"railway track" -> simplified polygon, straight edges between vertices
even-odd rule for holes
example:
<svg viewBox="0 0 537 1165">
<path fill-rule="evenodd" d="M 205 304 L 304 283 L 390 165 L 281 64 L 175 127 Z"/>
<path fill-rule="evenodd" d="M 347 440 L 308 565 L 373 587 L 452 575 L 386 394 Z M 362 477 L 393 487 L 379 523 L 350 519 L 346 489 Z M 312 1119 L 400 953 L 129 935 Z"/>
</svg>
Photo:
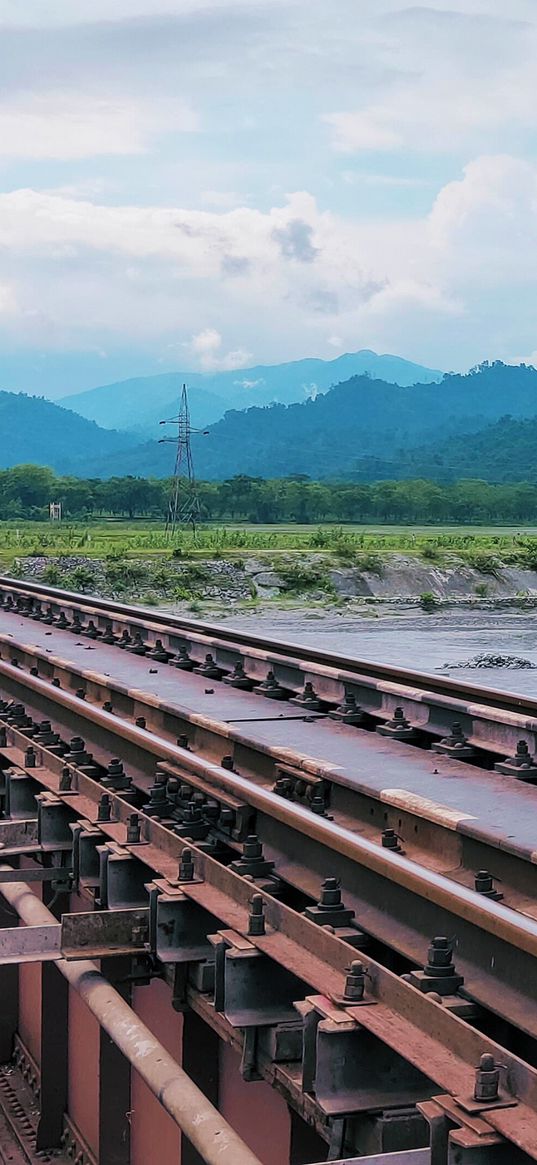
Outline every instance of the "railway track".
<svg viewBox="0 0 537 1165">
<path fill-rule="evenodd" d="M 387 1110 L 419 1139 L 430 1125 L 432 1162 L 537 1160 L 537 898 L 535 884 L 534 702 L 433 677 L 329 656 L 135 609 L 0 578 L 0 749 L 6 779 L 0 848 L 8 865 L 25 859 L 64 892 L 66 879 L 91 909 L 50 924 L 53 957 L 129 955 L 169 981 L 178 1007 L 187 1005 L 241 1052 L 244 1077 L 267 1079 L 330 1147 L 330 1153 L 362 1154 L 365 1123 Z M 0 961 L 7 967 L 20 956 L 20 938 L 0 932 Z M 492 1095 L 484 1102 L 476 1065 L 492 1056 Z M 516 759 L 520 740 L 528 746 L 526 767 Z M 453 731 L 454 711 L 472 730 Z"/>
</svg>

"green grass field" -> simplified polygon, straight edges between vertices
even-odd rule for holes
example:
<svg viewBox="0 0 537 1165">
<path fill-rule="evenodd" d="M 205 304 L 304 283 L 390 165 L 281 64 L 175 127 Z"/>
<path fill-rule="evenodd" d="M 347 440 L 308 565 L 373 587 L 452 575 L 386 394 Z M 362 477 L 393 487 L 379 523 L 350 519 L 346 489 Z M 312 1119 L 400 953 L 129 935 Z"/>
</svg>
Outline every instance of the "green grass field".
<svg viewBox="0 0 537 1165">
<path fill-rule="evenodd" d="M 173 539 L 166 535 L 161 523 L 148 521 L 123 522 L 111 520 L 98 523 L 48 524 L 32 522 L 0 523 L 0 562 L 6 567 L 16 558 L 30 555 L 61 556 L 166 558 L 175 553 L 179 557 L 241 557 L 248 553 L 268 556 L 291 550 L 299 552 L 323 552 L 344 558 L 359 555 L 406 552 L 432 559 L 452 553 L 467 558 L 475 554 L 492 555 L 513 560 L 531 555 L 537 560 L 537 526 L 403 526 L 385 525 L 360 526 L 246 525 L 201 525 L 194 536 L 191 531 L 181 531 Z"/>
</svg>

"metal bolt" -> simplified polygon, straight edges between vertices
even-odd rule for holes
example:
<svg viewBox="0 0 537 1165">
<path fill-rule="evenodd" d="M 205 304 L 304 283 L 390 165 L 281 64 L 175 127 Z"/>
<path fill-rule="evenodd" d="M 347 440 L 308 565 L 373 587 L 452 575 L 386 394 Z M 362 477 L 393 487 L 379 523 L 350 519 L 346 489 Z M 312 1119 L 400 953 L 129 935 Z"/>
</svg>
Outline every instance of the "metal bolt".
<svg viewBox="0 0 537 1165">
<path fill-rule="evenodd" d="M 111 713 L 113 710 L 113 706 L 111 701 L 105 701 L 102 706 L 103 710 L 106 712 Z"/>
<path fill-rule="evenodd" d="M 79 737 L 71 738 L 69 751 L 73 754 L 85 752 L 85 741 Z"/>
<path fill-rule="evenodd" d="M 135 724 L 137 728 L 145 729 L 146 727 L 146 718 L 143 716 L 141 716 L 136 718 Z"/>
<path fill-rule="evenodd" d="M 492 875 L 486 870 L 480 870 L 475 876 L 475 889 L 478 893 L 487 894 L 491 892 L 494 888 L 494 881 Z"/>
<path fill-rule="evenodd" d="M 59 787 L 59 791 L 70 791 L 72 787 L 72 773 L 68 767 L 63 768 L 60 778 Z"/>
<path fill-rule="evenodd" d="M 231 755 L 226 755 L 222 757 L 221 763 L 221 767 L 229 771 L 234 771 L 233 758 Z"/>
<path fill-rule="evenodd" d="M 134 813 L 129 816 L 127 826 L 127 833 L 126 840 L 127 844 L 137 844 L 141 839 L 141 828 L 139 814 Z"/>
<path fill-rule="evenodd" d="M 37 761 L 35 750 L 32 746 L 27 746 L 29 747 L 25 750 L 25 754 L 24 763 L 26 768 L 36 767 Z"/>
<path fill-rule="evenodd" d="M 393 828 L 385 828 L 382 832 L 382 847 L 397 852 L 399 852 L 401 848 L 399 844 L 398 836 Z"/>
<path fill-rule="evenodd" d="M 452 946 L 450 940 L 445 936 L 435 936 L 432 940 L 431 944 L 428 950 L 428 962 L 424 973 L 437 976 L 450 975 L 454 973 L 454 966 L 452 962 Z"/>
<path fill-rule="evenodd" d="M 98 807 L 97 821 L 101 822 L 110 821 L 111 819 L 111 799 L 109 794 L 105 793 L 101 795 Z"/>
<path fill-rule="evenodd" d="M 350 1001 L 357 1001 L 363 998 L 365 987 L 365 969 L 363 965 L 360 961 L 353 961 L 350 966 L 350 970 L 346 977 L 344 995 L 344 999 Z"/>
<path fill-rule="evenodd" d="M 184 670 L 192 670 L 194 666 L 194 663 L 188 653 L 187 649 L 184 645 L 179 648 L 175 662 L 175 666 Z"/>
<path fill-rule="evenodd" d="M 248 934 L 252 936 L 260 936 L 265 934 L 264 900 L 260 894 L 255 894 L 252 898 L 250 904 L 250 909 L 248 923 Z"/>
<path fill-rule="evenodd" d="M 86 691 L 82 688 L 78 688 L 75 693 L 76 697 L 82 700 L 84 700 L 86 696 Z"/>
<path fill-rule="evenodd" d="M 293 790 L 292 782 L 288 777 L 281 777 L 276 780 L 273 788 L 273 792 L 286 798 L 290 798 Z"/>
<path fill-rule="evenodd" d="M 189 740 L 187 735 L 181 734 L 177 739 L 177 746 L 183 749 L 188 750 L 189 746 Z"/>
<path fill-rule="evenodd" d="M 185 848 L 182 852 L 180 860 L 178 876 L 178 880 L 184 882 L 192 881 L 194 877 L 194 869 L 193 854 L 191 849 Z"/>
<path fill-rule="evenodd" d="M 341 904 L 341 894 L 340 883 L 338 879 L 334 877 L 328 877 L 322 884 L 320 897 L 318 906 L 333 909 Z"/>
<path fill-rule="evenodd" d="M 184 821 L 187 825 L 203 821 L 202 820 L 202 813 L 201 809 L 194 800 L 190 800 L 184 812 Z"/>
<path fill-rule="evenodd" d="M 318 815 L 325 815 L 325 800 L 323 794 L 317 790 L 313 796 L 310 803 L 310 807 L 312 812 Z"/>
<path fill-rule="evenodd" d="M 474 1093 L 475 1100 L 490 1103 L 496 1101 L 498 1097 L 499 1085 L 499 1065 L 495 1064 L 493 1055 L 485 1053 L 480 1058 L 480 1063 L 476 1070 Z"/>
</svg>

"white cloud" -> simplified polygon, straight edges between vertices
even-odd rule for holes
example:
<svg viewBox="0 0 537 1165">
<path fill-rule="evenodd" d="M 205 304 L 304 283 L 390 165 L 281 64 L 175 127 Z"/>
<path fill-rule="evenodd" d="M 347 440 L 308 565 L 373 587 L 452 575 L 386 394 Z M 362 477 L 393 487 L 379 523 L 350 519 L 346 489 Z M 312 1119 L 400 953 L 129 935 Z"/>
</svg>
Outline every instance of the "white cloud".
<svg viewBox="0 0 537 1165">
<path fill-rule="evenodd" d="M 18 308 L 16 292 L 14 287 L 7 283 L 0 283 L 0 316 L 8 316 L 17 312 Z"/>
<path fill-rule="evenodd" d="M 502 154 L 473 159 L 456 182 L 446 183 L 423 218 L 360 221 L 322 211 L 308 192 L 297 192 L 266 212 L 246 206 L 220 213 L 159 206 L 110 206 L 57 193 L 21 190 L 0 194 L 0 286 L 10 289 L 0 301 L 1 333 L 52 349 L 90 343 L 107 349 L 136 335 L 136 343 L 152 345 L 169 360 L 192 363 L 206 371 L 241 368 L 255 362 L 287 359 L 366 346 L 396 352 L 440 366 L 463 367 L 487 355 L 504 357 L 534 349 L 537 312 L 537 272 L 533 263 L 537 238 L 537 166 Z M 295 232 L 297 223 L 303 223 L 315 260 L 298 263 L 280 244 L 290 225 Z M 507 296 L 506 289 L 523 285 L 524 296 Z M 199 327 L 202 320 L 218 321 L 218 327 Z"/>
<path fill-rule="evenodd" d="M 222 336 L 215 328 L 206 328 L 193 336 L 186 346 L 194 357 L 202 371 L 231 371 L 246 366 L 251 359 L 251 353 L 241 347 L 227 352 L 222 352 Z"/>
<path fill-rule="evenodd" d="M 505 155 L 479 157 L 465 167 L 463 178 L 444 187 L 435 200 L 428 222 L 428 238 L 439 263 L 455 277 L 454 265 L 462 263 L 465 281 L 482 287 L 536 284 L 535 251 L 537 244 L 537 168 L 528 162 Z"/>
<path fill-rule="evenodd" d="M 349 154 L 367 151 L 393 152 L 401 149 L 444 154 L 454 150 L 497 149 L 502 138 L 507 143 L 513 132 L 524 134 L 537 130 L 537 78 L 534 65 L 537 48 L 536 7 L 527 6 L 527 24 L 516 20 L 513 8 L 484 2 L 480 8 L 447 0 L 443 3 L 410 7 L 395 5 L 389 18 L 383 10 L 367 25 L 373 38 L 370 44 L 370 66 L 374 82 L 361 90 L 355 86 L 355 100 L 346 107 L 327 110 L 322 119 L 331 127 L 334 150 Z"/>
<path fill-rule="evenodd" d="M 343 153 L 353 153 L 365 150 L 390 150 L 402 146 L 403 138 L 401 133 L 389 124 L 390 118 L 386 111 L 365 110 L 356 112 L 341 112 L 324 115 L 323 120 L 335 130 L 334 143 L 335 149 Z"/>
<path fill-rule="evenodd" d="M 76 159 L 101 155 L 125 155 L 145 153 L 152 137 L 172 129 L 183 132 L 191 132 L 199 128 L 199 117 L 184 103 L 171 104 L 157 101 L 149 107 L 128 99 L 101 98 L 71 91 L 22 93 L 0 101 L 0 156 L 7 158 Z"/>
</svg>

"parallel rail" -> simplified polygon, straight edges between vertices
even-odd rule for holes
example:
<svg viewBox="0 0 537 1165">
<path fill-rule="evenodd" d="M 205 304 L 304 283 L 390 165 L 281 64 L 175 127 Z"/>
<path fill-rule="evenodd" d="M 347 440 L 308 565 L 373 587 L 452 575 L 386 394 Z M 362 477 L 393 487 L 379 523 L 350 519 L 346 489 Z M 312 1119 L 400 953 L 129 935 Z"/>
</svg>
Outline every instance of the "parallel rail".
<svg viewBox="0 0 537 1165">
<path fill-rule="evenodd" d="M 537 755 L 537 700 L 526 695 L 494 690 L 432 674 L 353 658 L 228 628 L 220 624 L 203 623 L 137 606 L 129 606 L 113 600 L 81 595 L 0 575 L 0 600 L 4 602 L 10 597 L 22 604 L 18 614 L 31 614 L 45 606 L 57 618 L 60 612 L 93 621 L 100 634 L 108 627 L 140 636 L 150 647 L 158 637 L 171 653 L 186 648 L 196 665 L 202 664 L 208 652 L 223 673 L 229 675 L 237 663 L 242 664 L 247 678 L 255 685 L 263 683 L 269 669 L 289 697 L 299 696 L 307 682 L 311 683 L 325 710 L 336 709 L 349 692 L 370 724 L 388 722 L 399 707 L 422 739 L 438 740 L 448 735 L 455 721 L 459 724 L 467 741 L 482 758 L 505 759 L 514 755 L 520 742 L 525 744 L 531 757 Z M 21 602 L 28 599 L 27 609 Z"/>
<path fill-rule="evenodd" d="M 196 881 L 181 884 L 181 892 L 230 927 L 261 952 L 299 976 L 311 991 L 341 999 L 346 969 L 355 952 L 340 937 L 308 921 L 302 913 L 278 901 L 268 891 L 254 887 L 264 900 L 267 931 L 260 937 L 251 936 L 247 921 L 253 886 L 192 843 L 170 833 L 165 824 L 139 813 L 143 826 L 143 847 L 127 840 L 127 825 L 133 806 L 113 795 L 115 823 L 97 823 L 97 808 L 103 787 L 80 771 L 76 773 L 76 787 L 65 793 L 59 788 L 63 761 L 43 748 L 42 767 L 26 770 L 28 777 L 67 806 L 72 815 L 90 821 L 115 845 L 158 877 L 174 885 L 179 858 L 185 848 L 195 852 Z M 507 1095 L 514 1107 L 487 1109 L 486 1119 L 493 1129 L 537 1160 L 537 1068 L 414 988 L 367 952 L 369 1006 L 348 1009 L 348 1016 L 403 1057 L 441 1089 L 463 1099 L 469 1094 L 474 1068 L 481 1054 L 488 1053 L 505 1066 Z M 493 904 L 471 901 L 471 895 L 457 895 L 461 914 L 467 913 L 475 927 L 485 925 L 533 951 L 537 940 L 537 925 Z M 391 877 L 410 879 L 413 894 L 444 895 L 449 902 L 453 888 L 445 880 L 431 878 L 409 862 L 398 872 L 396 860 L 367 846 L 369 862 L 386 870 Z M 360 850 L 353 835 L 346 836 L 327 822 L 316 821 L 314 832 L 334 852 L 349 848 L 354 861 Z M 143 741 L 143 732 L 132 727 L 126 735 L 172 760 L 181 773 L 184 751 L 157 738 Z M 278 812 L 296 833 L 300 825 L 309 833 L 312 817 L 298 807 L 270 802 L 269 813 Z M 214 779 L 215 795 L 224 780 L 240 795 L 248 783 L 204 763 L 203 776 Z M 10 759 L 24 773 L 24 746 L 28 738 L 7 726 Z M 78 704 L 86 719 L 98 722 L 105 740 L 113 716 Z M 77 704 L 76 697 L 62 691 L 53 694 L 64 710 Z M 45 681 L 30 676 L 24 678 L 35 694 Z M 260 814 L 268 797 L 258 792 L 256 796 Z M 287 1089 L 291 1087 L 282 1069 L 278 1069 Z"/>
<path fill-rule="evenodd" d="M 310 806 L 280 797 L 272 789 L 274 774 L 291 764 L 308 779 L 325 781 L 329 773 L 290 749 L 260 748 L 247 731 L 163 702 L 137 688 L 130 690 L 110 675 L 86 670 L 32 645 L 13 622 L 13 633 L 0 633 L 0 694 L 24 703 L 33 721 L 48 717 L 62 737 L 82 735 L 101 773 L 114 754 L 133 768 L 141 841 L 129 842 L 128 823 L 134 807 L 118 793 L 111 793 L 113 822 L 99 820 L 100 780 L 70 762 L 71 788 L 62 788 L 63 758 L 43 746 L 26 755 L 31 732 L 13 727 L 0 711 L 1 753 L 16 775 L 66 810 L 69 823 L 90 822 L 119 861 L 123 853 L 138 871 L 136 886 L 151 877 L 176 888 L 178 862 L 185 848 L 195 853 L 195 878 L 180 885 L 183 896 L 281 967 L 293 970 L 308 992 L 325 994 L 340 1008 L 349 960 L 356 956 L 350 937 L 318 926 L 303 914 L 304 903 L 314 904 L 324 877 L 340 878 L 346 905 L 355 911 L 357 927 L 364 934 L 368 981 L 365 1005 L 341 1012 L 457 1100 L 457 1112 L 465 1110 L 479 1056 L 487 1052 L 505 1067 L 503 1102 L 486 1110 L 488 1126 L 537 1161 L 537 990 L 534 971 L 537 951 L 537 898 L 533 886 L 535 856 L 498 843 L 496 836 L 476 835 L 472 854 L 494 851 L 505 866 L 508 905 L 483 898 L 462 880 L 460 866 L 449 874 L 433 867 L 431 839 L 406 855 L 388 852 L 365 826 L 363 810 L 353 818 L 353 798 L 367 797 L 367 789 L 345 787 L 346 802 L 334 776 L 330 813 L 313 813 Z M 403 670 L 374 665 L 232 631 L 2 578 L 0 596 L 15 595 L 93 620 L 101 630 L 109 623 L 141 634 L 150 647 L 158 636 L 174 652 L 184 645 L 200 663 L 209 650 L 225 675 L 240 661 L 249 677 L 261 682 L 269 665 L 289 695 L 313 681 L 327 712 L 351 689 L 374 722 L 381 723 L 400 704 L 420 732 L 438 738 L 456 715 L 481 754 L 506 755 L 508 745 L 523 738 L 534 751 L 537 738 L 537 701 Z M 218 810 L 209 834 L 224 848 L 220 854 L 177 834 L 172 820 L 156 818 L 140 807 L 154 778 L 155 766 L 196 789 L 208 791 Z M 253 882 L 228 868 L 228 860 L 243 849 L 240 831 L 223 825 L 222 807 L 245 807 L 248 830 L 254 828 L 284 890 L 282 898 L 261 883 L 253 886 L 264 902 L 266 933 L 252 936 L 248 922 Z M 466 1018 L 417 990 L 399 972 L 424 965 L 428 941 L 438 933 L 453 936 L 457 968 L 466 978 L 459 997 Z M 0 822 L 0 844 L 7 854 L 23 851 L 15 820 Z M 296 1077 L 279 1066 L 273 1080 L 299 1104 Z M 239 772 L 216 761 L 225 744 L 248 762 Z M 42 852 L 37 821 L 37 836 L 28 821 L 28 854 Z M 208 1002 L 188 987 L 191 1004 L 205 1015 Z M 404 810 L 417 829 L 423 822 L 421 806 Z M 187 726 L 191 746 L 175 742 Z M 493 1032 L 500 1016 L 498 1042 L 482 1031 Z"/>
</svg>

